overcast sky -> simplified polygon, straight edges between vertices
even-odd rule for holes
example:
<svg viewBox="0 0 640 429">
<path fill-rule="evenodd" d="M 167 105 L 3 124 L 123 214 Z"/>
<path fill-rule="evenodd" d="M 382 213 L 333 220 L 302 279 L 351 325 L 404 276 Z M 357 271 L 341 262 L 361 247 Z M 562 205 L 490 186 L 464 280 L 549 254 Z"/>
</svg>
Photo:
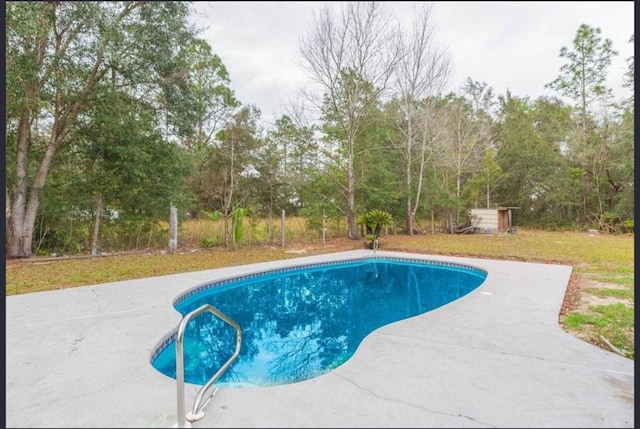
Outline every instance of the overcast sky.
<svg viewBox="0 0 640 429">
<path fill-rule="evenodd" d="M 509 90 L 515 96 L 535 98 L 544 95 L 554 95 L 553 91 L 543 87 L 558 76 L 565 59 L 559 56 L 562 46 L 572 49 L 572 42 L 580 25 L 584 24 L 602 29 L 601 37 L 610 39 L 618 53 L 609 70 L 608 86 L 613 89 L 616 98 L 627 97 L 631 92 L 621 86 L 626 67 L 626 59 L 633 56 L 633 43 L 627 43 L 634 32 L 634 1 L 520 2 L 446 2 L 434 1 L 432 11 L 436 37 L 450 55 L 453 72 L 447 91 L 459 93 L 467 77 L 489 85 L 497 96 Z M 299 91 L 309 81 L 300 65 L 300 38 L 307 35 L 312 26 L 313 14 L 326 4 L 339 8 L 343 2 L 217 2 L 195 2 L 196 24 L 205 29 L 200 36 L 208 41 L 227 68 L 236 97 L 245 105 L 256 105 L 262 112 L 262 118 L 267 126 L 287 111 L 285 106 L 298 97 Z M 387 9 L 399 19 L 408 33 L 410 29 L 414 6 L 423 2 L 384 2 Z"/>
</svg>

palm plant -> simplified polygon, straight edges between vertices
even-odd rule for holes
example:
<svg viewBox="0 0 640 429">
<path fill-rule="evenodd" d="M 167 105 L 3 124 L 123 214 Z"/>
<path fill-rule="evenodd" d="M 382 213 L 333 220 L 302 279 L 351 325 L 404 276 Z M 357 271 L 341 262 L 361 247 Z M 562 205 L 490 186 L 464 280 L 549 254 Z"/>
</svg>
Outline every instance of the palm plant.
<svg viewBox="0 0 640 429">
<path fill-rule="evenodd" d="M 360 215 L 357 220 L 357 224 L 365 227 L 366 232 L 365 237 L 365 243 L 368 248 L 373 248 L 376 241 L 377 241 L 383 226 L 391 225 L 393 222 L 393 218 L 391 214 L 381 209 L 373 209 L 367 213 Z"/>
</svg>

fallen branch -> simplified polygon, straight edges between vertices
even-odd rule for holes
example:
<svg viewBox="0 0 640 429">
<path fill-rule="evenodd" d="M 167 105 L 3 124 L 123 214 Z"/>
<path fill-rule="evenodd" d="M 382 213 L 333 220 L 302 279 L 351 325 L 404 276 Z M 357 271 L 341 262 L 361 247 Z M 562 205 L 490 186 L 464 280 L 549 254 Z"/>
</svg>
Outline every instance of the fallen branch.
<svg viewBox="0 0 640 429">
<path fill-rule="evenodd" d="M 627 353 L 619 349 L 609 342 L 604 336 L 600 335 L 599 336 L 612 350 L 613 351 L 620 355 L 624 357 L 627 357 Z"/>
</svg>

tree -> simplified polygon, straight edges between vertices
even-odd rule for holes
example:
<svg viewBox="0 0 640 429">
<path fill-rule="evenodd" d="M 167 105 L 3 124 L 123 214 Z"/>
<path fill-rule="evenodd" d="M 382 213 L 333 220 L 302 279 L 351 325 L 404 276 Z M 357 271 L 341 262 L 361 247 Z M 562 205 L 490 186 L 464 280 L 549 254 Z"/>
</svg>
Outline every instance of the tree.
<svg viewBox="0 0 640 429">
<path fill-rule="evenodd" d="M 406 193 L 406 233 L 410 235 L 414 234 L 414 222 L 422 189 L 428 139 L 419 137 L 416 122 L 422 120 L 423 131 L 420 135 L 424 138 L 430 125 L 427 123 L 433 104 L 429 102 L 443 87 L 449 74 L 450 64 L 445 52 L 436 46 L 434 30 L 431 15 L 431 6 L 427 4 L 415 11 L 415 18 L 413 22 L 413 30 L 408 39 L 403 36 L 400 48 L 401 53 L 395 77 L 399 102 L 402 107 L 400 111 L 402 115 L 400 128 L 403 132 L 405 141 L 401 151 L 403 158 Z M 413 161 L 414 151 L 417 156 L 417 176 L 414 171 L 415 167 Z M 415 190 L 412 181 L 412 177 L 417 177 L 417 186 Z M 422 143 L 416 150 L 415 143 Z"/>
<path fill-rule="evenodd" d="M 397 168 L 402 162 L 402 153 L 392 146 L 389 141 L 395 141 L 400 139 L 399 132 L 394 126 L 394 119 L 398 117 L 390 104 L 383 109 L 372 108 L 368 114 L 368 121 L 371 125 L 367 127 L 359 136 L 356 142 L 356 153 L 355 174 L 358 179 L 356 189 L 356 197 L 359 202 L 359 214 L 375 208 L 382 209 L 401 216 L 402 212 L 402 203 L 404 195 L 403 172 Z"/>
<path fill-rule="evenodd" d="M 317 145 L 314 139 L 312 127 L 297 125 L 288 115 L 284 115 L 275 121 L 275 128 L 269 131 L 256 167 L 260 173 L 258 193 L 264 195 L 268 190 L 268 214 L 270 218 L 273 213 L 275 203 L 278 207 L 286 209 L 288 213 L 295 215 L 304 203 L 302 199 L 302 188 L 310 170 L 317 162 Z M 265 187 L 265 179 L 269 186 Z"/>
<path fill-rule="evenodd" d="M 141 229 L 145 225 L 152 225 L 166 218 L 167 207 L 172 203 L 178 205 L 183 202 L 183 185 L 188 171 L 181 155 L 183 150 L 178 148 L 177 144 L 165 141 L 161 135 L 155 110 L 122 92 L 113 90 L 110 86 L 100 84 L 92 94 L 89 106 L 70 134 L 70 147 L 81 170 L 77 176 L 70 176 L 70 187 L 75 190 L 74 196 L 89 194 L 93 205 L 82 209 L 94 213 L 94 231 L 92 241 L 92 254 L 97 254 L 103 213 L 118 213 L 117 219 L 121 226 L 120 235 L 125 236 L 125 223 L 130 223 Z"/>
<path fill-rule="evenodd" d="M 563 46 L 560 51 L 560 58 L 566 58 L 569 62 L 560 68 L 560 74 L 556 79 L 544 86 L 555 90 L 576 102 L 580 113 L 583 145 L 586 145 L 588 137 L 588 126 L 587 122 L 589 110 L 592 102 L 610 98 L 611 90 L 604 85 L 607 77 L 607 70 L 617 52 L 613 50 L 611 40 L 600 38 L 601 29 L 582 24 L 578 28 L 573 43 L 573 50 Z"/>
<path fill-rule="evenodd" d="M 620 116 L 614 128 L 611 146 L 613 161 L 606 173 L 609 182 L 614 193 L 611 199 L 612 211 L 618 214 L 625 223 L 633 225 L 634 211 L 634 151 L 634 63 L 634 57 L 627 58 L 628 69 L 625 75 L 624 86 L 632 90 L 630 97 L 622 103 Z M 634 43 L 634 34 L 630 38 L 629 43 Z"/>
<path fill-rule="evenodd" d="M 468 180 L 480 170 L 484 151 L 492 144 L 492 119 L 488 113 L 492 100 L 492 90 L 487 84 L 475 82 L 469 78 L 466 83 L 465 92 L 462 96 L 456 96 L 452 94 L 446 97 L 440 108 L 446 112 L 446 132 L 438 144 L 438 162 L 446 172 L 446 176 L 453 176 L 453 185 L 449 183 L 451 195 L 450 201 L 454 203 L 455 212 L 450 215 L 452 221 L 459 222 L 464 188 Z"/>
<path fill-rule="evenodd" d="M 99 83 L 110 77 L 108 73 L 114 69 L 122 79 L 121 85 L 128 88 L 142 99 L 151 101 L 149 94 L 159 93 L 156 82 L 173 74 L 172 61 L 176 47 L 193 34 L 187 22 L 189 7 L 187 3 L 172 2 L 8 2 L 6 6 L 7 18 L 6 60 L 8 89 L 7 126 L 15 140 L 6 142 L 14 147 L 6 152 L 15 156 L 15 166 L 7 170 L 13 172 L 7 183 L 7 238 L 8 258 L 22 258 L 31 256 L 34 226 L 43 190 L 55 158 L 68 143 L 68 137 L 78 118 L 87 108 L 91 94 Z M 35 126 L 39 121 L 49 136 L 40 149 L 34 137 L 42 131 Z"/>
<path fill-rule="evenodd" d="M 634 75 L 635 65 L 634 56 L 630 56 L 632 57 L 627 58 L 627 71 L 624 76 L 624 81 L 623 86 L 632 90 L 631 95 L 628 101 L 632 106 L 634 102 L 634 91 L 633 93 L 634 85 Z M 634 43 L 634 34 L 630 38 L 629 43 Z"/>
<path fill-rule="evenodd" d="M 484 193 L 485 205 L 486 208 L 491 208 L 492 195 L 494 190 L 499 183 L 504 178 L 502 169 L 495 161 L 496 150 L 492 147 L 488 147 L 484 154 L 481 163 L 481 168 L 476 175 L 469 180 L 469 190 L 475 203 L 475 207 L 480 207 L 479 202 Z"/>
<path fill-rule="evenodd" d="M 221 128 L 228 117 L 239 104 L 229 86 L 230 81 L 228 72 L 218 55 L 213 54 L 211 46 L 204 40 L 196 38 L 190 41 L 180 49 L 180 57 L 176 60 L 178 72 L 172 79 L 163 82 L 163 102 L 170 107 L 167 113 L 166 123 L 171 125 L 174 134 L 180 137 L 182 145 L 192 151 L 196 151 L 213 142 L 215 135 Z"/>
<path fill-rule="evenodd" d="M 206 160 L 200 165 L 202 179 L 198 191 L 201 198 L 221 213 L 224 223 L 224 246 L 229 248 L 231 236 L 229 226 L 229 221 L 237 207 L 244 207 L 247 196 L 239 192 L 242 190 L 241 181 L 247 177 L 255 174 L 255 160 L 256 150 L 262 141 L 258 138 L 257 121 L 261 112 L 253 106 L 244 106 L 235 113 L 232 119 L 216 136 L 216 144 L 208 147 Z"/>
<path fill-rule="evenodd" d="M 583 171 L 581 188 L 582 198 L 582 206 L 581 219 L 583 223 L 588 222 L 590 209 L 590 198 L 596 198 L 598 206 L 602 206 L 598 182 L 602 179 L 601 162 L 598 158 L 602 153 L 604 142 L 599 138 L 603 135 L 598 129 L 597 112 L 592 108 L 601 102 L 605 102 L 611 99 L 611 90 L 605 86 L 607 71 L 614 56 L 619 54 L 613 50 L 611 39 L 601 39 L 601 29 L 582 24 L 578 28 L 573 43 L 573 49 L 562 47 L 559 55 L 569 61 L 561 67 L 559 77 L 545 86 L 557 91 L 562 95 L 574 101 L 580 118 L 580 137 L 575 142 L 570 153 L 577 168 Z M 596 217 L 602 214 L 602 210 L 598 208 Z"/>
<path fill-rule="evenodd" d="M 342 133 L 347 173 L 347 218 L 349 238 L 354 239 L 358 236 L 355 222 L 356 210 L 355 194 L 356 190 L 356 179 L 354 173 L 355 144 L 357 136 L 365 126 L 366 113 L 372 104 L 376 103 L 387 87 L 399 55 L 398 44 L 398 32 L 388 26 L 390 21 L 382 14 L 381 4 L 374 2 L 351 2 L 346 4 L 339 19 L 335 18 L 328 7 L 324 8 L 318 16 L 314 16 L 313 27 L 307 37 L 303 38 L 301 45 L 301 52 L 306 70 L 314 81 L 321 87 L 323 93 L 317 104 L 324 107 L 324 111 L 332 116 Z"/>
<path fill-rule="evenodd" d="M 177 139 L 191 161 L 192 173 L 188 180 L 188 189 L 192 191 L 202 188 L 202 177 L 200 173 L 210 154 L 210 148 L 216 144 L 215 139 L 218 132 L 222 130 L 240 105 L 233 92 L 229 87 L 230 79 L 226 68 L 218 55 L 213 54 L 211 46 L 204 40 L 196 38 L 185 42 L 179 49 L 178 55 L 174 61 L 175 72 L 170 78 L 162 80 L 162 91 L 159 95 L 159 102 L 162 107 L 161 112 L 164 116 L 165 134 L 166 138 Z M 201 206 L 206 204 L 206 196 L 199 201 L 197 196 L 189 210 L 190 216 L 196 217 Z"/>
<path fill-rule="evenodd" d="M 516 97 L 507 92 L 506 96 L 499 98 L 500 102 L 499 117 L 495 129 L 498 150 L 495 159 L 504 173 L 504 180 L 500 181 L 494 194 L 495 198 L 510 205 L 521 207 L 519 218 L 523 224 L 529 223 L 554 227 L 572 220 L 570 216 L 580 202 L 573 189 L 579 178 L 561 155 L 561 143 L 557 140 L 563 140 L 563 136 L 555 132 L 566 122 L 568 113 L 561 104 L 556 104 L 547 100 L 542 100 L 532 103 L 529 99 Z M 539 126 L 541 122 L 547 122 L 544 127 Z"/>
</svg>

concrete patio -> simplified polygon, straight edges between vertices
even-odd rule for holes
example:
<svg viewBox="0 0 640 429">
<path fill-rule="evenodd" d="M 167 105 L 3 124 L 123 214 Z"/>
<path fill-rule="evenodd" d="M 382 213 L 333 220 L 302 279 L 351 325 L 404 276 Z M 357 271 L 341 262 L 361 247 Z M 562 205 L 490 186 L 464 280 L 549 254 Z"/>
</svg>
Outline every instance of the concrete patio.
<svg viewBox="0 0 640 429">
<path fill-rule="evenodd" d="M 376 255 L 452 262 L 481 268 L 489 272 L 486 281 L 470 294 L 430 312 L 385 326 L 368 335 L 351 359 L 330 373 L 300 383 L 264 388 L 221 388 L 205 409 L 206 415 L 192 427 L 581 427 L 634 427 L 634 361 L 578 340 L 558 327 L 558 316 L 572 269 L 567 266 L 378 251 Z M 176 381 L 153 369 L 149 359 L 159 339 L 177 327 L 181 319 L 170 303 L 178 294 L 196 285 L 219 278 L 296 265 L 372 256 L 372 251 L 360 250 L 286 260 L 6 297 L 6 427 L 170 427 L 177 424 Z M 186 410 L 190 410 L 200 386 L 186 385 Z"/>
</svg>

